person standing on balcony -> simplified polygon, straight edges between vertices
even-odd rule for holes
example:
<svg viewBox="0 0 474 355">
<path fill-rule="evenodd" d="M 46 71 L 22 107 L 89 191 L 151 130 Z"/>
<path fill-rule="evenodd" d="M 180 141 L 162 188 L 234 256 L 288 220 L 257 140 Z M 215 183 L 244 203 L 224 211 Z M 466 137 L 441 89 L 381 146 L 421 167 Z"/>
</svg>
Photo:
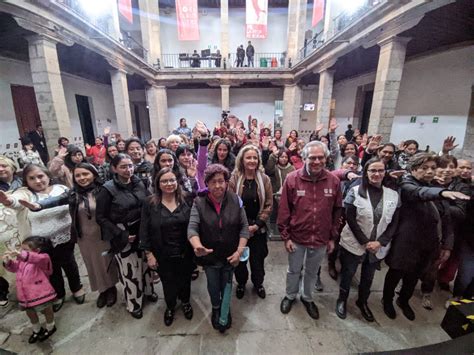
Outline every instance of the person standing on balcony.
<svg viewBox="0 0 474 355">
<path fill-rule="evenodd" d="M 246 55 L 244 48 L 243 50 L 243 45 L 240 45 L 237 49 L 237 67 L 243 67 L 244 60 L 245 58 L 245 53 Z"/>
<path fill-rule="evenodd" d="M 195 49 L 191 57 L 192 58 L 191 63 L 191 67 L 195 68 L 199 68 L 200 66 L 200 56 Z"/>
<path fill-rule="evenodd" d="M 248 65 L 249 68 L 251 66 L 254 67 L 254 58 L 255 50 L 252 44 L 251 45 L 251 41 L 248 41 L 248 45 L 246 49 L 246 53 Z"/>
<path fill-rule="evenodd" d="M 215 65 L 218 69 L 221 65 L 221 63 L 222 55 L 220 51 L 221 50 L 217 50 L 215 56 Z"/>
</svg>

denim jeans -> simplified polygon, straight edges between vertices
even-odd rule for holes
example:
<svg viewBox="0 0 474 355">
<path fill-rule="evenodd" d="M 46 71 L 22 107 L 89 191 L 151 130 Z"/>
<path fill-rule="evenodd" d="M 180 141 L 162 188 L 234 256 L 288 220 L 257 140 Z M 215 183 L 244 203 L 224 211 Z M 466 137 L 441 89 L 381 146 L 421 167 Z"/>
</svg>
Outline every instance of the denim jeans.
<svg viewBox="0 0 474 355">
<path fill-rule="evenodd" d="M 288 253 L 288 260 L 289 264 L 287 273 L 286 286 L 286 297 L 291 300 L 295 299 L 300 288 L 302 289 L 301 296 L 305 301 L 312 301 L 312 292 L 317 279 L 318 270 L 325 255 L 327 247 L 323 246 L 318 248 L 310 248 L 293 242 L 296 250 L 292 253 Z M 300 284 L 300 278 L 301 280 L 301 287 Z"/>
<path fill-rule="evenodd" d="M 457 276 L 454 284 L 453 295 L 457 297 L 461 297 L 470 298 L 474 296 L 474 250 L 464 242 L 460 250 L 460 261 Z"/>
<path fill-rule="evenodd" d="M 204 266 L 204 270 L 206 274 L 208 292 L 211 300 L 212 308 L 216 309 L 220 308 L 223 294 L 225 288 L 227 283 L 232 280 L 234 269 L 230 264 L 219 263 L 219 264 L 208 266 Z"/>
<path fill-rule="evenodd" d="M 340 298 L 347 299 L 350 291 L 350 288 L 353 277 L 357 270 L 358 266 L 362 263 L 361 276 L 359 285 L 358 298 L 359 302 L 366 303 L 369 297 L 371 287 L 378 262 L 370 262 L 368 253 L 361 256 L 355 255 L 351 253 L 342 247 L 340 249 L 340 259 L 342 267 L 341 271 L 340 290 Z"/>
</svg>

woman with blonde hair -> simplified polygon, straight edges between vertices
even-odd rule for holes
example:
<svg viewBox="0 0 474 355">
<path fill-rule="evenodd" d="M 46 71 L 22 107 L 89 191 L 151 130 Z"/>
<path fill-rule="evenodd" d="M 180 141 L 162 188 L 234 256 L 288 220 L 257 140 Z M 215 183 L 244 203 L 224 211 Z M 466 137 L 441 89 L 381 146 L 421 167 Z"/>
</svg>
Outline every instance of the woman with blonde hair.
<svg viewBox="0 0 474 355">
<path fill-rule="evenodd" d="M 182 139 L 179 135 L 171 134 L 173 135 L 168 136 L 167 141 L 166 139 L 166 144 L 168 148 L 169 149 L 174 153 L 175 153 L 178 147 L 182 144 L 183 144 Z"/>
<path fill-rule="evenodd" d="M 266 297 L 266 292 L 263 284 L 265 272 L 264 267 L 264 260 L 268 254 L 267 239 L 267 221 L 270 215 L 272 208 L 273 197 L 271 180 L 263 171 L 262 160 L 258 148 L 253 145 L 246 145 L 240 150 L 235 163 L 235 168 L 229 182 L 229 188 L 239 196 L 242 200 L 247 217 L 249 226 L 249 237 L 248 246 L 250 250 L 250 258 L 251 279 L 258 296 L 262 299 Z M 237 298 L 242 299 L 245 293 L 245 285 L 248 279 L 249 275 L 247 267 L 247 261 L 240 262 L 235 271 L 236 280 L 238 284 L 236 291 Z"/>
</svg>

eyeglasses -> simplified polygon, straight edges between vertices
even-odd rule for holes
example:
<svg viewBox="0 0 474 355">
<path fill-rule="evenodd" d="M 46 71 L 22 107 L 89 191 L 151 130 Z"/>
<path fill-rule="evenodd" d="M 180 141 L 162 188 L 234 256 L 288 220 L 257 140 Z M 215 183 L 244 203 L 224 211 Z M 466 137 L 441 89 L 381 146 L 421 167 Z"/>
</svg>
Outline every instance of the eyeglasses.
<svg viewBox="0 0 474 355">
<path fill-rule="evenodd" d="M 161 180 L 160 183 L 162 185 L 171 185 L 177 182 L 177 179 L 169 179 L 167 180 Z"/>
<path fill-rule="evenodd" d="M 385 173 L 385 169 L 370 169 L 366 171 L 370 172 L 369 173 L 373 174 L 377 173 L 379 174 L 383 174 Z"/>
</svg>

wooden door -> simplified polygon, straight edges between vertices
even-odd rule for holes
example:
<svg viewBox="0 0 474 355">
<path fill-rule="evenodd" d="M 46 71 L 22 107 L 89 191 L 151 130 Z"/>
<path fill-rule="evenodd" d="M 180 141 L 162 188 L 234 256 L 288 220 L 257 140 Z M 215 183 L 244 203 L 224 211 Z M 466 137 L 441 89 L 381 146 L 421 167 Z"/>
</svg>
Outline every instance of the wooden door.
<svg viewBox="0 0 474 355">
<path fill-rule="evenodd" d="M 36 100 L 35 92 L 33 87 L 18 85 L 11 85 L 11 89 L 14 109 L 20 137 L 24 137 L 29 132 L 35 130 L 37 125 L 41 123 L 40 117 Z"/>
</svg>

